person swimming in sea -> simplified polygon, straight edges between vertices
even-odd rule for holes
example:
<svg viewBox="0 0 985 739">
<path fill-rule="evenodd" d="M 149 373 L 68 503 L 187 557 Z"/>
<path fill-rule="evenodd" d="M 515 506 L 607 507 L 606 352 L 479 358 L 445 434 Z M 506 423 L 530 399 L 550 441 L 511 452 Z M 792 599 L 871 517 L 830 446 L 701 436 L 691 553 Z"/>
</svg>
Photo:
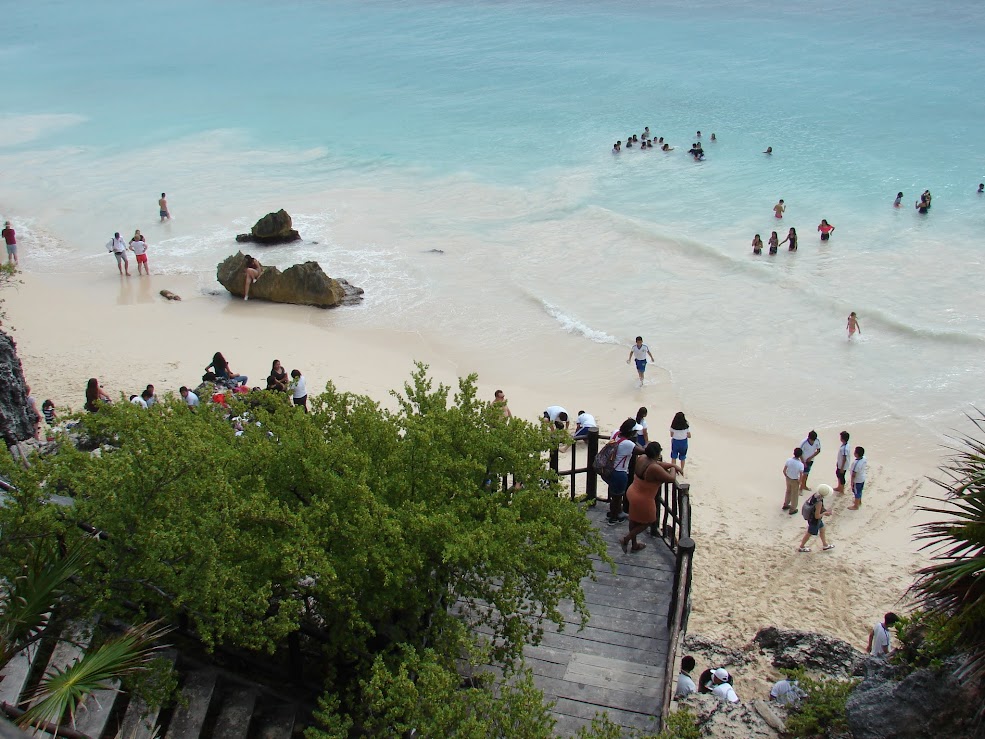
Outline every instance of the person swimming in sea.
<svg viewBox="0 0 985 739">
<path fill-rule="evenodd" d="M 712 133 L 710 139 L 712 142 L 716 142 L 717 140 L 716 134 L 714 133 Z"/>
<path fill-rule="evenodd" d="M 625 149 L 629 149 L 633 148 L 633 143 L 632 138 L 628 138 L 626 142 Z"/>
<path fill-rule="evenodd" d="M 985 183 L 980 183 L 978 187 L 977 194 L 985 194 Z"/>
<path fill-rule="evenodd" d="M 777 204 L 773 207 L 774 217 L 781 220 L 786 209 L 786 207 L 783 199 L 780 199 Z"/>
<path fill-rule="evenodd" d="M 754 238 L 752 241 L 753 254 L 758 255 L 762 255 L 763 244 L 762 240 L 759 234 L 755 234 Z"/>
<path fill-rule="evenodd" d="M 643 137 L 645 141 L 651 138 L 650 131 L 648 126 L 645 126 L 643 133 Z"/>
<path fill-rule="evenodd" d="M 772 147 L 768 145 L 767 150 L 766 150 L 762 153 L 769 155 L 771 155 L 773 152 Z"/>
<path fill-rule="evenodd" d="M 797 250 L 797 234 L 795 228 L 791 227 L 788 232 L 788 236 L 779 244 L 789 243 L 788 251 L 792 252 Z"/>
<path fill-rule="evenodd" d="M 817 229 L 820 233 L 820 237 L 821 241 L 825 241 L 829 240 L 831 234 L 835 228 L 835 227 L 829 224 L 826 219 L 822 219 L 821 223 L 818 225 Z"/>
<path fill-rule="evenodd" d="M 930 202 L 926 199 L 925 194 L 921 196 L 920 200 L 915 203 L 915 207 L 920 214 L 927 214 L 930 207 Z"/>
<path fill-rule="evenodd" d="M 778 245 L 779 241 L 777 231 L 772 231 L 771 235 L 768 241 L 769 251 L 769 255 L 776 255 L 778 251 Z"/>
<path fill-rule="evenodd" d="M 662 151 L 667 152 L 672 151 L 675 149 L 674 148 L 665 143 L 661 148 Z"/>
<path fill-rule="evenodd" d="M 612 153 L 617 154 L 621 152 L 622 145 L 621 140 L 620 140 L 615 143 L 612 150 Z"/>
<path fill-rule="evenodd" d="M 898 194 L 894 202 L 894 207 L 898 208 L 901 207 L 901 201 L 903 197 L 903 192 L 898 192 Z"/>
</svg>

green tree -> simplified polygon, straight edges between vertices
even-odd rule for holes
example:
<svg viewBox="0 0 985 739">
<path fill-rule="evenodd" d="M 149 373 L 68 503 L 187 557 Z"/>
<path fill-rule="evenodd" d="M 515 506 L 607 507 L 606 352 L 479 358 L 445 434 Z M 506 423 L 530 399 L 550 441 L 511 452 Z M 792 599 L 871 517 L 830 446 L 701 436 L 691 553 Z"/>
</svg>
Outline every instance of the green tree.
<svg viewBox="0 0 985 739">
<path fill-rule="evenodd" d="M 921 506 L 920 510 L 948 517 L 921 525 L 917 539 L 925 542 L 923 548 L 933 552 L 933 563 L 921 569 L 911 591 L 926 614 L 936 625 L 933 638 L 965 656 L 960 676 L 980 681 L 985 677 L 985 442 L 972 436 L 961 436 L 955 453 L 942 468 L 944 478 L 935 481 L 945 492 L 944 498 L 929 506 Z M 985 416 L 969 417 L 979 431 L 985 431 Z"/>
<path fill-rule="evenodd" d="M 460 380 L 457 392 L 429 380 L 426 366 L 419 366 L 389 411 L 370 399 L 328 386 L 307 415 L 286 403 L 282 395 L 264 393 L 230 401 L 235 426 L 221 407 L 203 405 L 194 413 L 179 400 L 166 400 L 147 410 L 121 403 L 80 418 L 82 433 L 100 451 L 90 454 L 67 444 L 26 471 L 9 468 L 21 491 L 1 512 L 0 575 L 31 538 L 69 536 L 80 520 L 106 533 L 85 573 L 90 586 L 78 605 L 82 612 L 120 614 L 124 600 L 171 620 L 186 617 L 204 642 L 276 652 L 288 636 L 303 628 L 305 650 L 318 649 L 327 689 L 326 703 L 359 724 L 372 721 L 361 702 L 363 687 L 385 667 L 397 679 L 403 655 L 440 655 L 444 670 L 462 656 L 467 634 L 481 632 L 491 644 L 490 660 L 509 670 L 520 657 L 524 643 L 538 640 L 545 620 L 564 625 L 558 604 L 569 598 L 584 621 L 588 617 L 579 581 L 592 572 L 592 556 L 605 557 L 605 545 L 577 505 L 564 498 L 544 458 L 556 438 L 539 426 L 504 417 L 477 396 L 474 376 Z M 72 497 L 73 509 L 44 505 L 43 497 L 54 492 Z M 507 473 L 520 482 L 504 492 L 497 481 Z"/>
</svg>

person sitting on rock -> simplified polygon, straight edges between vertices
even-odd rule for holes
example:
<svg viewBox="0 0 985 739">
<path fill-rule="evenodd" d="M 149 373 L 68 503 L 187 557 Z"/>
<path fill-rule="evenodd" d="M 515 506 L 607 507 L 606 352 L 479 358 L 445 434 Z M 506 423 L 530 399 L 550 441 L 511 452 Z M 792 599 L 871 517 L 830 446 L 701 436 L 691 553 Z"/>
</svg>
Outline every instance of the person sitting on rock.
<svg viewBox="0 0 985 739">
<path fill-rule="evenodd" d="M 718 668 L 712 671 L 712 694 L 724 701 L 732 703 L 738 703 L 739 699 L 731 684 L 731 675 L 723 668 Z"/>
<path fill-rule="evenodd" d="M 262 267 L 258 260 L 250 255 L 246 255 L 245 259 L 244 280 L 244 301 L 249 300 L 249 294 L 250 286 L 257 281 L 262 272 Z"/>
</svg>

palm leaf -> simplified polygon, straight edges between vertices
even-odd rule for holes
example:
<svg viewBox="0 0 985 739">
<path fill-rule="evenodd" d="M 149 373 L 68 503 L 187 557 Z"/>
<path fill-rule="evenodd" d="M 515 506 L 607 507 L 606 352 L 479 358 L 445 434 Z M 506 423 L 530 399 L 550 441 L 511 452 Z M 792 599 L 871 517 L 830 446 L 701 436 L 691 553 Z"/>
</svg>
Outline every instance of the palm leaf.
<svg viewBox="0 0 985 739">
<path fill-rule="evenodd" d="M 160 646 L 155 644 L 169 629 L 158 629 L 158 621 L 132 628 L 125 633 L 108 641 L 65 668 L 51 668 L 31 697 L 32 705 L 18 720 L 18 724 L 23 727 L 44 722 L 58 724 L 67 713 L 74 726 L 76 709 L 92 691 L 114 689 L 112 682 L 144 668 L 153 659 Z"/>
<path fill-rule="evenodd" d="M 6 664 L 14 655 L 37 638 L 48 622 L 51 611 L 62 593 L 65 585 L 71 577 L 79 571 L 82 565 L 84 545 L 78 545 L 63 557 L 59 557 L 46 546 L 38 545 L 33 547 L 32 557 L 24 566 L 22 574 L 15 578 L 0 595 L 0 665 Z"/>
</svg>

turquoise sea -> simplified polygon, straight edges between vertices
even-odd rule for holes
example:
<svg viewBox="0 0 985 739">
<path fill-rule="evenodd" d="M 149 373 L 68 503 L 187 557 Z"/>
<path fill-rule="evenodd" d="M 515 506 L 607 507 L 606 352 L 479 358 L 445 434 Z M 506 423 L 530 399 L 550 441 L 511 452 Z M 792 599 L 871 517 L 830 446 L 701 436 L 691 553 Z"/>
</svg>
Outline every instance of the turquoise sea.
<svg viewBox="0 0 985 739">
<path fill-rule="evenodd" d="M 102 246 L 114 231 L 144 230 L 151 240 L 153 267 L 166 274 L 196 274 L 203 292 L 214 289 L 214 265 L 233 248 L 232 237 L 269 209 L 288 208 L 307 242 L 263 252 L 263 262 L 284 265 L 310 257 L 369 291 L 363 308 L 321 315 L 315 320 L 429 332 L 479 358 L 515 354 L 548 353 L 563 373 L 593 382 L 632 383 L 618 360 L 637 332 L 648 338 L 688 409 L 737 424 L 798 435 L 815 426 L 898 419 L 939 432 L 960 424 L 960 413 L 985 402 L 980 375 L 985 355 L 985 298 L 982 294 L 985 156 L 982 138 L 985 8 L 978 0 L 783 3 L 770 0 L 629 2 L 185 0 L 156 4 L 104 0 L 12 2 L 1 2 L 5 41 L 0 53 L 0 214 L 17 222 L 27 270 L 79 271 L 110 285 L 116 274 Z M 801 233 L 799 253 L 753 258 L 749 241 L 778 227 L 770 210 L 779 197 L 789 206 L 779 237 L 792 225 Z M 646 125 L 677 151 L 609 151 Z M 862 341 L 845 341 L 845 318 L 852 309 L 861 317 Z M 156 198 L 167 190 L 175 221 L 156 224 Z M 684 154 L 700 129 L 707 159 L 697 164 Z M 920 217 L 912 205 L 924 188 L 934 195 L 932 212 Z M 821 245 L 814 230 L 822 217 L 837 226 L 831 241 Z M 897 190 L 904 193 L 902 209 L 891 208 Z"/>
</svg>

